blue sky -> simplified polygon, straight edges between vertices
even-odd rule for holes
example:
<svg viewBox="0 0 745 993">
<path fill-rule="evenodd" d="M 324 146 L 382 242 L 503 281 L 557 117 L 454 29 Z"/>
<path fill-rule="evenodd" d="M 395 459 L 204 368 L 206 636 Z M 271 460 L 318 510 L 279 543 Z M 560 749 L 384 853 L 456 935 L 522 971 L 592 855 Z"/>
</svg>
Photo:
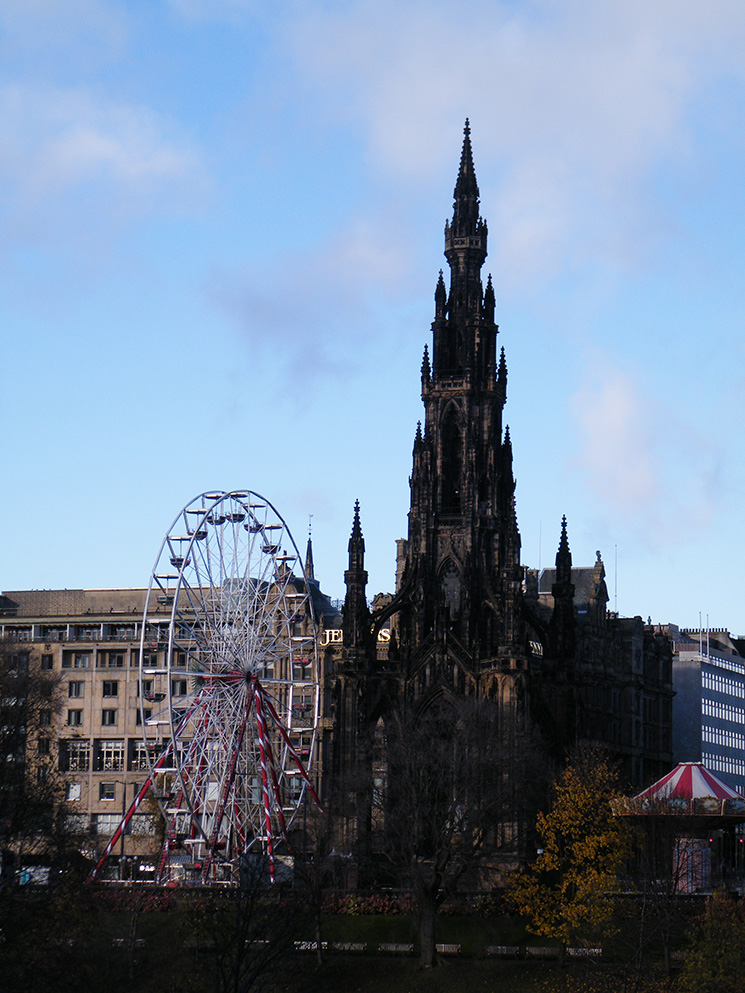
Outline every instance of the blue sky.
<svg viewBox="0 0 745 993">
<path fill-rule="evenodd" d="M 249 487 L 272 500 L 303 547 L 312 513 L 316 572 L 328 593 L 341 597 L 354 500 L 360 498 L 371 594 L 394 586 L 395 538 L 405 536 L 412 443 L 421 408 L 419 374 L 460 151 L 464 118 L 469 115 L 500 328 L 509 368 L 507 415 L 513 441 L 524 563 L 552 565 L 565 513 L 575 565 L 590 564 L 601 549 L 618 611 L 694 627 L 700 619 L 745 634 L 745 610 L 737 583 L 745 543 L 743 414 L 745 409 L 745 6 L 738 0 L 455 2 L 448 0 L 297 0 L 0 0 L 0 284 L 3 550 L 0 586 L 5 589 L 146 585 L 163 535 L 180 508 L 203 489 Z"/>
</svg>

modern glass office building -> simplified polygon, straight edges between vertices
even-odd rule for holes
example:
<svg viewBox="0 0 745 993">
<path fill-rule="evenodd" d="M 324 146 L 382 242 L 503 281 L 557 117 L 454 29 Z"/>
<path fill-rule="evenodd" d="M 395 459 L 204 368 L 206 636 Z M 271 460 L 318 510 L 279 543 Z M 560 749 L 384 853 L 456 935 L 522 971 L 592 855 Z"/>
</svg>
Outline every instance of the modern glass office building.
<svg viewBox="0 0 745 993">
<path fill-rule="evenodd" d="M 745 794 L 745 655 L 745 639 L 733 637 L 726 629 L 691 630 L 669 625 L 669 633 L 674 643 L 673 682 L 675 693 L 673 704 L 673 749 L 675 761 L 700 761 L 738 791 Z"/>
</svg>

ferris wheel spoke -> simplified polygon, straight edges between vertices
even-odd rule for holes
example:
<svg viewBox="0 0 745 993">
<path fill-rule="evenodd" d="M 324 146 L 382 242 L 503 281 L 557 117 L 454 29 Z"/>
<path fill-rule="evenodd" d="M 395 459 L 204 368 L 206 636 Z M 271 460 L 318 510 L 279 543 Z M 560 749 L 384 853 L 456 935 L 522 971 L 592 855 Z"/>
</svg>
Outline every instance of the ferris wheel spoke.
<svg viewBox="0 0 745 993">
<path fill-rule="evenodd" d="M 205 863 L 202 879 L 206 881 L 211 866 L 218 840 L 219 833 L 226 808 L 230 801 L 230 794 L 234 785 L 237 768 L 248 717 L 248 708 L 251 702 L 251 696 L 249 695 L 246 712 L 244 713 L 237 739 L 233 744 L 229 754 L 229 767 L 220 791 L 219 807 L 214 815 L 212 833 L 210 841 L 208 859 Z"/>
<path fill-rule="evenodd" d="M 202 494 L 181 511 L 164 541 L 151 578 L 142 625 L 141 680 L 150 679 L 157 699 L 165 688 L 166 704 L 143 723 L 144 754 L 150 765 L 164 728 L 168 728 L 171 752 L 167 765 L 157 773 L 168 830 L 158 873 L 187 872 L 199 854 L 201 882 L 226 873 L 235 882 L 241 853 L 260 847 L 274 860 L 278 839 L 286 839 L 306 788 L 313 790 L 307 768 L 312 760 L 318 717 L 319 670 L 310 593 L 297 548 L 286 525 L 269 501 L 250 491 Z M 182 843 L 189 849 L 173 848 L 179 855 L 171 869 L 170 846 Z M 164 627 L 164 606 L 169 620 Z"/>
</svg>

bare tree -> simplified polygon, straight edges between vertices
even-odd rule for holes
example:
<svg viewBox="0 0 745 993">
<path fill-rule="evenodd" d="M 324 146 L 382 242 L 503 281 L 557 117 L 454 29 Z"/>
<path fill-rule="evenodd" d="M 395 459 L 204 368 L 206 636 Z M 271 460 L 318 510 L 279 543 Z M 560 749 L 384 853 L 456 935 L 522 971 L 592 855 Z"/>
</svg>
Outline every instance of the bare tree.
<svg viewBox="0 0 745 993">
<path fill-rule="evenodd" d="M 527 773 L 534 753 L 528 737 L 511 714 L 506 718 L 494 704 L 469 702 L 458 707 L 440 706 L 417 716 L 397 717 L 388 728 L 388 779 L 384 793 L 384 851 L 396 876 L 403 885 L 410 886 L 417 905 L 421 968 L 437 965 L 435 928 L 437 911 L 443 900 L 468 873 L 471 885 L 484 884 L 479 877 L 487 854 L 509 851 L 511 857 L 530 798 Z"/>
<path fill-rule="evenodd" d="M 620 934 L 628 936 L 626 950 L 628 989 L 633 993 L 641 988 L 662 948 L 664 975 L 669 976 L 672 970 L 672 948 L 683 936 L 689 924 L 690 912 L 686 901 L 681 896 L 685 873 L 685 861 L 681 859 L 678 844 L 681 833 L 687 826 L 681 817 L 672 816 L 662 800 L 658 805 L 648 804 L 644 815 L 628 818 L 633 826 L 634 852 L 629 865 L 629 888 L 633 893 L 633 899 L 618 902 L 619 913 L 625 925 Z M 619 940 L 619 950 L 623 951 L 623 942 Z"/>
<path fill-rule="evenodd" d="M 328 893 L 339 885 L 339 862 L 334 849 L 335 836 L 333 822 L 328 815 L 311 805 L 305 811 L 302 835 L 302 845 L 298 847 L 298 839 L 295 839 L 294 862 L 295 881 L 301 893 L 307 910 L 312 916 L 317 964 L 322 965 L 324 957 L 323 926 L 323 905 Z"/>
<path fill-rule="evenodd" d="M 28 853 L 52 858 L 65 850 L 69 839 L 64 816 L 63 786 L 53 754 L 56 743 L 52 731 L 54 716 L 59 708 L 59 679 L 52 673 L 41 669 L 40 660 L 25 643 L 3 641 L 0 645 L 0 842 L 2 848 L 5 882 L 14 875 L 15 868 Z"/>
<path fill-rule="evenodd" d="M 191 951 L 190 988 L 203 992 L 210 989 L 218 993 L 247 993 L 261 989 L 282 989 L 282 972 L 284 959 L 293 951 L 293 942 L 305 935 L 309 922 L 308 908 L 291 889 L 283 889 L 279 884 L 271 885 L 268 861 L 263 855 L 244 859 L 241 872 L 241 884 L 237 889 L 213 890 L 189 916 L 187 944 Z"/>
</svg>

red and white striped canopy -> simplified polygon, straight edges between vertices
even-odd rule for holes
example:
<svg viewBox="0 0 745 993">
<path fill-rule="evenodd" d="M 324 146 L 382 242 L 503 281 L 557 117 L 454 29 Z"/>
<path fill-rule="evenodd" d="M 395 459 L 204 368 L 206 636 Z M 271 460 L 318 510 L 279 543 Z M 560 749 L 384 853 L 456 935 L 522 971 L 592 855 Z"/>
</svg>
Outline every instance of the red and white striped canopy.
<svg viewBox="0 0 745 993">
<path fill-rule="evenodd" d="M 678 765 L 669 773 L 638 795 L 634 799 L 649 798 L 670 798 L 693 799 L 712 797 L 722 800 L 731 799 L 742 799 L 741 795 L 729 787 L 699 762 L 686 762 Z"/>
</svg>

